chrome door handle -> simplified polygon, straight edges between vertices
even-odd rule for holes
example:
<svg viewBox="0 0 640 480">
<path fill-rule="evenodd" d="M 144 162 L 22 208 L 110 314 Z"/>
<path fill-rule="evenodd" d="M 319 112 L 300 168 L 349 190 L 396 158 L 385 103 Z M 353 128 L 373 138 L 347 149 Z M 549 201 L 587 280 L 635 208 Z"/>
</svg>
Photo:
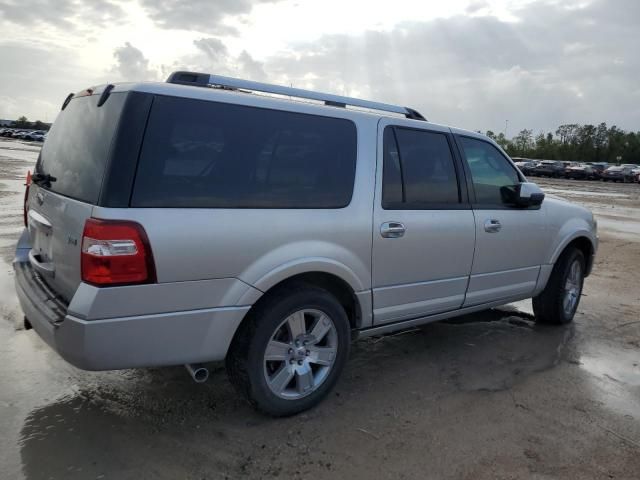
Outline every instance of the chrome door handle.
<svg viewBox="0 0 640 480">
<path fill-rule="evenodd" d="M 403 224 L 399 222 L 395 222 L 391 221 L 392 222 L 386 222 L 381 225 L 380 230 L 381 236 L 385 238 L 398 238 L 404 236 L 406 230 Z"/>
<path fill-rule="evenodd" d="M 501 227 L 501 223 L 498 220 L 494 219 L 487 219 L 484 224 L 484 230 L 489 233 L 496 233 L 500 231 L 502 226 Z"/>
</svg>

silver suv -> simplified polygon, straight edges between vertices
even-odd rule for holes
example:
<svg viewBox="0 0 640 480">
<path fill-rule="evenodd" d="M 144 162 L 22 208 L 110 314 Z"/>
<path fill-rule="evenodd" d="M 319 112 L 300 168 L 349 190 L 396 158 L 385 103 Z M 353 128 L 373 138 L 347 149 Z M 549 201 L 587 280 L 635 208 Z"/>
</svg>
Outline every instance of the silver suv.
<svg viewBox="0 0 640 480">
<path fill-rule="evenodd" d="M 316 405 L 335 385 L 348 357 L 351 340 L 360 336 L 377 335 L 532 297 L 537 321 L 561 325 L 572 320 L 597 247 L 596 223 L 589 210 L 545 195 L 536 185 L 528 182 L 498 145 L 482 135 L 427 122 L 417 111 L 408 108 L 199 73 L 175 72 L 166 83 L 117 84 L 92 88 L 67 97 L 42 149 L 25 200 L 25 230 L 19 242 L 14 263 L 16 287 L 26 322 L 69 363 L 88 371 L 185 364 L 196 381 L 207 380 L 205 362 L 225 360 L 230 379 L 255 407 L 274 416 L 290 415 Z"/>
</svg>

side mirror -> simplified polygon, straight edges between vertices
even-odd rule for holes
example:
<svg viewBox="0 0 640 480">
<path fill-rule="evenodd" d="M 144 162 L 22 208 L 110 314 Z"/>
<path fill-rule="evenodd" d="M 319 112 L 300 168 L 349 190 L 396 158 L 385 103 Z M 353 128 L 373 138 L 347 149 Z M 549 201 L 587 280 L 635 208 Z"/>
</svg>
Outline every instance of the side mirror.
<svg viewBox="0 0 640 480">
<path fill-rule="evenodd" d="M 518 184 L 514 185 L 500 187 L 500 191 L 503 203 L 518 208 L 522 208 L 533 207 L 541 205 L 545 195 L 539 187 L 535 183 L 527 182 L 523 182 Z"/>
<path fill-rule="evenodd" d="M 540 206 L 546 196 L 537 184 L 530 182 L 523 182 L 516 186 L 516 197 L 515 202 L 517 206 L 523 207 Z"/>
</svg>

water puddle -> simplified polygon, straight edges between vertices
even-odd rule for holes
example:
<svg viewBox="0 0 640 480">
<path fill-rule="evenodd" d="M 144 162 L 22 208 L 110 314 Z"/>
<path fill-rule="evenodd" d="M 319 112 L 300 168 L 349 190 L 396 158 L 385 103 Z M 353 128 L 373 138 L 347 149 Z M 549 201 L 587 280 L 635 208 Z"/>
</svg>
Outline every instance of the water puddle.
<svg viewBox="0 0 640 480">
<path fill-rule="evenodd" d="M 580 356 L 580 368 L 591 374 L 590 379 L 594 397 L 605 405 L 612 409 L 635 418 L 640 418 L 640 354 L 637 349 L 630 348 L 626 349 L 614 348 L 604 345 L 598 345 L 597 349 L 591 349 Z"/>
<path fill-rule="evenodd" d="M 381 382 L 393 382 L 400 390 L 413 388 L 406 379 L 420 376 L 428 385 L 439 385 L 440 391 L 503 391 L 532 374 L 552 368 L 559 362 L 565 347 L 573 336 L 574 329 L 572 325 L 556 328 L 537 325 L 531 313 L 530 300 L 425 325 L 412 331 L 397 333 L 382 337 L 365 339 L 355 344 L 350 362 L 362 376 L 370 375 Z"/>
</svg>

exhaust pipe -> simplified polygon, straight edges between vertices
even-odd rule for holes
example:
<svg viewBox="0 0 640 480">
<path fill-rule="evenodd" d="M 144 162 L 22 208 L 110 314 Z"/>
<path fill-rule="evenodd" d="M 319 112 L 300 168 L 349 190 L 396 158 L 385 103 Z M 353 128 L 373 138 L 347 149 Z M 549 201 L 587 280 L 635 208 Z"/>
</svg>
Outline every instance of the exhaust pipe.
<svg viewBox="0 0 640 480">
<path fill-rule="evenodd" d="M 202 383 L 206 382 L 209 376 L 209 370 L 201 364 L 185 364 L 185 367 L 192 378 L 196 383 Z"/>
</svg>

